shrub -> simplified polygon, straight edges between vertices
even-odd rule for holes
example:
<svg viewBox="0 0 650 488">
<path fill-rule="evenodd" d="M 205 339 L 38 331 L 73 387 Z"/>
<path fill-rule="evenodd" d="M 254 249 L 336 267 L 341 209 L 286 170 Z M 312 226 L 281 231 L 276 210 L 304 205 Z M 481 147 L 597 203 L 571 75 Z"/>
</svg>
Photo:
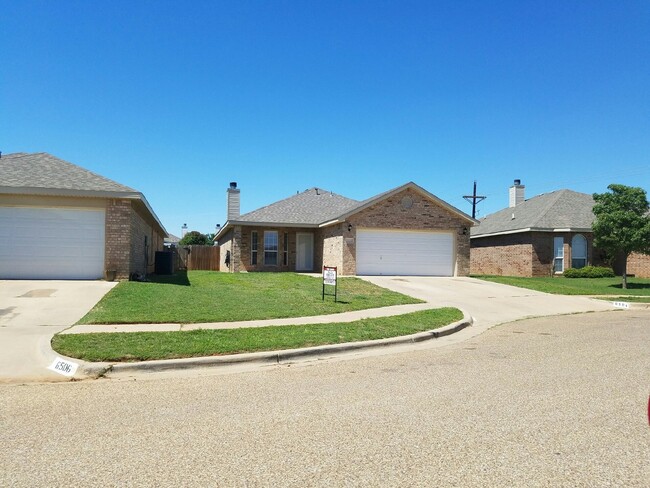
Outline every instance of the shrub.
<svg viewBox="0 0 650 488">
<path fill-rule="evenodd" d="M 612 269 L 605 267 L 591 266 L 587 266 L 579 269 L 571 268 L 564 271 L 563 276 L 567 278 L 610 278 L 615 276 L 615 275 Z"/>
</svg>

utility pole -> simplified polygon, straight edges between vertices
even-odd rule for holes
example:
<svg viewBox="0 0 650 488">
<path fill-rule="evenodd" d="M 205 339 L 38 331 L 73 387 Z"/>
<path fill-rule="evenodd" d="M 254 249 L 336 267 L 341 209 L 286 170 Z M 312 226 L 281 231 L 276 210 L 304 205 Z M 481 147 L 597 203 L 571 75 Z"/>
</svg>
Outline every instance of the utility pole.
<svg viewBox="0 0 650 488">
<path fill-rule="evenodd" d="M 473 195 L 465 196 L 462 197 L 467 201 L 472 204 L 472 218 L 475 218 L 476 212 L 476 204 L 488 198 L 485 196 L 477 196 L 477 184 L 475 179 L 473 186 Z"/>
</svg>

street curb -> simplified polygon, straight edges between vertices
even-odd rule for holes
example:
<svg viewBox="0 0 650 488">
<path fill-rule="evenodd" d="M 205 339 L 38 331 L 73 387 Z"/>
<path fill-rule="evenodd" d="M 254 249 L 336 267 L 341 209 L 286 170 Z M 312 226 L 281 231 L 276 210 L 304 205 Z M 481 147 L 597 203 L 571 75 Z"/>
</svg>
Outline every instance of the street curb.
<svg viewBox="0 0 650 488">
<path fill-rule="evenodd" d="M 112 373 L 135 371 L 146 372 L 155 372 L 248 364 L 267 365 L 289 363 L 293 360 L 309 358 L 329 357 L 358 350 L 380 348 L 392 346 L 417 343 L 442 337 L 455 333 L 473 324 L 473 318 L 463 310 L 463 319 L 440 328 L 415 334 L 384 339 L 328 345 L 297 349 L 216 356 L 178 359 L 158 360 L 124 363 L 97 363 L 81 362 L 77 375 L 81 379 L 90 377 L 95 378 L 108 376 Z M 78 362 L 78 359 L 70 358 L 71 361 Z"/>
</svg>

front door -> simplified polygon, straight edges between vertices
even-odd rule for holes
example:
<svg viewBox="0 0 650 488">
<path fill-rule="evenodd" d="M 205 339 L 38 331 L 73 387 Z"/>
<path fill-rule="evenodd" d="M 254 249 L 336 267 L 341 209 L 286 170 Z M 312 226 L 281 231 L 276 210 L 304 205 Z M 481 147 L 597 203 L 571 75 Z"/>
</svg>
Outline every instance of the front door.
<svg viewBox="0 0 650 488">
<path fill-rule="evenodd" d="M 296 238 L 296 245 L 297 249 L 296 258 L 296 271 L 313 271 L 313 234 L 309 233 L 297 233 Z"/>
</svg>

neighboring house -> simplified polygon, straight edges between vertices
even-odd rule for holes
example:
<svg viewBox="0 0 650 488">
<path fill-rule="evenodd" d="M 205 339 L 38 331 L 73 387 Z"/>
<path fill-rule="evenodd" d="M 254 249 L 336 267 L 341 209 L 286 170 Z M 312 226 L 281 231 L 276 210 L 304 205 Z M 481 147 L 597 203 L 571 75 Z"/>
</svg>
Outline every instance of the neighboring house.
<svg viewBox="0 0 650 488">
<path fill-rule="evenodd" d="M 177 247 L 179 242 L 182 239 L 172 234 L 168 234 L 168 235 L 169 236 L 164 239 L 164 247 L 167 248 Z"/>
<path fill-rule="evenodd" d="M 162 250 L 166 232 L 142 193 L 46 153 L 14 153 L 0 156 L 0 279 L 127 279 L 134 273 L 145 274 L 154 270 L 155 251 Z"/>
<path fill-rule="evenodd" d="M 227 220 L 215 238 L 220 248 L 221 271 L 283 271 L 320 272 L 323 266 L 335 266 L 341 275 L 407 275 L 466 276 L 469 272 L 469 236 L 471 227 L 477 221 L 412 182 L 360 202 L 319 188 L 314 188 L 240 216 L 240 191 L 234 182 L 227 191 L 228 203 Z"/>
<path fill-rule="evenodd" d="M 525 187 L 516 179 L 510 190 L 510 206 L 484 218 L 471 230 L 471 274 L 477 274 L 532 277 L 537 276 L 550 276 L 563 273 L 567 268 L 579 268 L 589 265 L 603 265 L 605 255 L 593 246 L 592 224 L 595 218 L 593 211 L 594 201 L 591 195 L 565 189 L 541 195 L 525 200 L 524 195 Z M 650 256 L 634 254 L 628 259 L 628 273 L 640 276 L 650 276 Z"/>
</svg>

